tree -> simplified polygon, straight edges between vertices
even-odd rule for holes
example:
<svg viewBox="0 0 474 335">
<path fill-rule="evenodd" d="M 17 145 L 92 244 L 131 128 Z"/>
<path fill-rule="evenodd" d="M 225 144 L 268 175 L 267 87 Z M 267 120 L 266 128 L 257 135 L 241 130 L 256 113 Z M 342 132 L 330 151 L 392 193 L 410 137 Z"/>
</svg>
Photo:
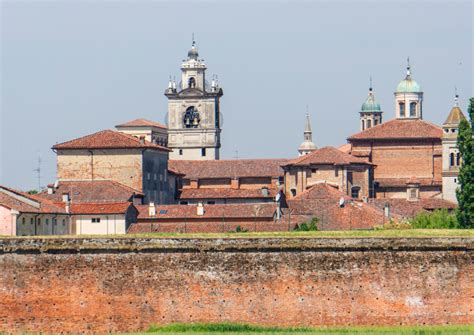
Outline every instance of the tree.
<svg viewBox="0 0 474 335">
<path fill-rule="evenodd" d="M 474 119 L 474 98 L 471 98 L 468 112 L 470 119 L 470 123 L 464 119 L 460 121 L 457 143 L 462 160 L 458 178 L 460 186 L 456 192 L 459 207 L 456 213 L 457 219 L 461 227 L 466 228 L 474 228 L 474 141 L 473 137 Z"/>
</svg>

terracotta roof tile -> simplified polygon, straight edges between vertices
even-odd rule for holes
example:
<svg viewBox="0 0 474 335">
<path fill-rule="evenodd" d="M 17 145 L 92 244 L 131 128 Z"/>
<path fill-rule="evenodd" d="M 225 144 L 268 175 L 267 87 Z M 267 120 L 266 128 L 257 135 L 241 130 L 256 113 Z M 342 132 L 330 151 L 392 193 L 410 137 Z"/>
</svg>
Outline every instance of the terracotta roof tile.
<svg viewBox="0 0 474 335">
<path fill-rule="evenodd" d="M 328 184 L 322 183 L 313 186 L 305 192 L 302 193 L 302 197 L 298 197 L 288 200 L 289 208 L 293 216 L 306 216 L 307 220 L 316 216 L 319 220 L 318 229 L 325 230 L 367 229 L 371 229 L 377 226 L 382 225 L 385 219 L 383 211 L 369 204 L 359 201 L 354 201 L 343 193 Z M 338 206 L 341 198 L 345 198 L 345 203 L 343 207 Z"/>
<path fill-rule="evenodd" d="M 125 214 L 130 207 L 134 207 L 133 203 L 127 202 L 121 202 L 117 203 L 71 203 L 70 208 L 71 214 L 98 214 L 96 215 L 103 214 Z"/>
<path fill-rule="evenodd" d="M 443 209 L 454 210 L 457 206 L 456 204 L 446 200 L 442 199 L 428 198 L 430 199 L 421 199 L 417 201 L 409 201 L 405 199 L 369 199 L 369 202 L 380 209 L 384 209 L 385 204 L 390 204 L 390 213 L 397 215 L 407 218 L 415 217 L 418 213 L 426 211 L 431 211 L 437 209 Z"/>
<path fill-rule="evenodd" d="M 141 118 L 140 118 L 115 126 L 118 127 L 154 127 L 166 129 L 168 128 L 164 125 L 160 123 Z"/>
<path fill-rule="evenodd" d="M 126 148 L 149 149 L 154 149 L 164 151 L 170 151 L 170 149 L 163 147 L 145 140 L 143 142 L 139 139 L 133 136 L 119 132 L 110 130 L 104 130 L 93 134 L 55 145 L 51 148 L 56 150 L 65 149 L 119 149 Z"/>
<path fill-rule="evenodd" d="M 418 119 L 414 120 L 393 119 L 353 135 L 348 138 L 348 141 L 356 140 L 377 139 L 441 139 L 442 135 L 442 129 L 435 125 L 426 121 Z"/>
<path fill-rule="evenodd" d="M 337 149 L 333 147 L 324 147 L 319 149 L 318 149 L 307 155 L 298 158 L 288 162 L 285 166 L 290 166 L 294 165 L 298 166 L 305 165 L 315 165 L 320 164 L 341 165 L 360 164 L 373 165 L 364 159 L 352 156 Z"/>
<path fill-rule="evenodd" d="M 36 213 L 65 213 L 65 207 L 61 204 L 57 204 L 54 202 L 47 199 L 44 199 L 37 195 L 34 195 L 3 186 L 0 186 L 4 191 L 0 190 L 0 205 L 3 205 L 9 208 L 17 210 L 21 212 Z"/>
<path fill-rule="evenodd" d="M 179 160 L 169 160 L 169 167 L 173 170 L 184 174 L 186 178 L 192 179 L 209 178 L 226 178 L 249 177 L 277 177 L 285 175 L 281 166 L 289 160 L 285 159 L 238 159 L 234 160 L 215 160 L 201 161 Z"/>
<path fill-rule="evenodd" d="M 129 201 L 133 195 L 140 197 L 142 197 L 143 193 L 139 191 L 111 180 L 96 180 L 92 181 L 60 181 L 53 194 L 48 194 L 47 190 L 44 191 L 38 194 L 42 198 L 51 200 L 57 202 L 61 202 L 63 193 L 69 193 L 72 203 L 85 203 L 108 202 L 122 202 Z"/>
<path fill-rule="evenodd" d="M 275 203 L 270 203 L 266 204 L 226 204 L 204 205 L 204 215 L 197 215 L 197 205 L 156 205 L 156 215 L 149 217 L 149 205 L 140 205 L 136 206 L 139 212 L 139 219 L 159 220 L 174 219 L 198 219 L 223 218 L 221 217 L 230 218 L 273 218 L 275 212 L 277 207 Z"/>
<path fill-rule="evenodd" d="M 278 192 L 275 188 L 268 188 L 268 195 L 264 195 L 261 189 L 240 189 L 218 188 L 183 188 L 179 196 L 180 200 L 193 199 L 228 199 L 249 198 L 256 199 L 263 198 L 270 199 L 275 197 Z"/>
</svg>

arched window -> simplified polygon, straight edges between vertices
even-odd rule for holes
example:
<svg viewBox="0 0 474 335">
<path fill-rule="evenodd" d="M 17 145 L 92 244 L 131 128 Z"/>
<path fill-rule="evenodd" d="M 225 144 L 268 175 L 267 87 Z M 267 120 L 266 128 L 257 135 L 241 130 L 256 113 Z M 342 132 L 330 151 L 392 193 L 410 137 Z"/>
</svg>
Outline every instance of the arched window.
<svg viewBox="0 0 474 335">
<path fill-rule="evenodd" d="M 456 165 L 459 166 L 460 166 L 460 153 L 457 153 L 456 156 Z"/>
<path fill-rule="evenodd" d="M 363 119 L 361 122 L 362 131 L 363 130 L 365 130 L 365 123 Z"/>
<path fill-rule="evenodd" d="M 454 157 L 454 153 L 450 153 L 450 166 L 454 166 L 455 161 Z"/>
<path fill-rule="evenodd" d="M 194 77 L 190 77 L 188 81 L 188 87 L 190 88 L 194 88 L 196 85 L 195 79 Z"/>
<path fill-rule="evenodd" d="M 416 102 L 411 102 L 410 105 L 410 117 L 415 117 L 416 115 Z"/>
<path fill-rule="evenodd" d="M 400 114 L 401 117 L 405 117 L 405 104 L 404 102 L 400 102 L 399 104 Z"/>
<path fill-rule="evenodd" d="M 371 120 L 369 120 L 371 119 L 367 120 L 367 128 L 371 128 L 372 124 L 371 125 Z"/>
</svg>

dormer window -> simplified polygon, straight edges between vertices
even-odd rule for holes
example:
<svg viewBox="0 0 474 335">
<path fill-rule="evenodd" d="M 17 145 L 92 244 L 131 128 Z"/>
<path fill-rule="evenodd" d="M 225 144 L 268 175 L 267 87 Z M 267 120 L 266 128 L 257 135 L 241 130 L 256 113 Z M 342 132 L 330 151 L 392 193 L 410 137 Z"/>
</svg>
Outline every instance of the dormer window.
<svg viewBox="0 0 474 335">
<path fill-rule="evenodd" d="M 400 117 L 405 117 L 405 104 L 404 102 L 400 102 L 399 105 L 400 113 Z"/>
<path fill-rule="evenodd" d="M 416 102 L 411 102 L 410 105 L 410 117 L 415 117 L 416 115 Z"/>
</svg>

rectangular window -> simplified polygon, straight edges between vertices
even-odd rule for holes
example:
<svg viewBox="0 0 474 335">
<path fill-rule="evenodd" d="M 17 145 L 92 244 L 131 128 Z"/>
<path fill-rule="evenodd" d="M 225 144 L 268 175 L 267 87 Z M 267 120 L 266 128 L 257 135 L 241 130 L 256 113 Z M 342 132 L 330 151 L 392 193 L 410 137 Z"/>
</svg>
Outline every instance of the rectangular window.
<svg viewBox="0 0 474 335">
<path fill-rule="evenodd" d="M 317 171 L 317 169 L 316 168 L 312 168 L 311 171 L 311 173 L 316 173 Z"/>
<path fill-rule="evenodd" d="M 335 176 L 337 177 L 339 173 L 339 169 L 337 166 L 335 169 Z"/>
<path fill-rule="evenodd" d="M 49 219 L 45 219 L 45 224 L 48 225 L 49 223 Z"/>
<path fill-rule="evenodd" d="M 179 155 L 183 155 L 183 150 L 181 149 L 179 149 Z"/>
<path fill-rule="evenodd" d="M 401 117 L 405 117 L 405 103 L 401 102 L 399 103 L 400 115 Z"/>
<path fill-rule="evenodd" d="M 206 156 L 206 148 L 202 148 L 201 151 L 201 156 Z"/>
<path fill-rule="evenodd" d="M 207 204 L 214 205 L 215 203 L 215 201 L 207 201 Z"/>
<path fill-rule="evenodd" d="M 91 219 L 92 223 L 100 223 L 101 219 L 99 218 L 93 218 Z"/>
</svg>

